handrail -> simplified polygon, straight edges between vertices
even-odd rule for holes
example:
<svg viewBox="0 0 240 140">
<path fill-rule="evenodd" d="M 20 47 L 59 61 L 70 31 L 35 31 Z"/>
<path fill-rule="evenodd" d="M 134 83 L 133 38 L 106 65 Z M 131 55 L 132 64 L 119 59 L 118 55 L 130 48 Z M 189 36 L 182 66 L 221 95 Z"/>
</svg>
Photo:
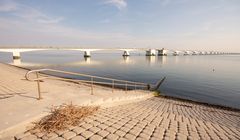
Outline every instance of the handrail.
<svg viewBox="0 0 240 140">
<path fill-rule="evenodd" d="M 32 70 L 28 71 L 25 75 L 25 78 L 30 81 L 35 81 L 37 82 L 38 90 L 38 99 L 42 99 L 41 94 L 40 85 L 40 81 L 47 79 L 58 79 L 68 81 L 78 82 L 89 83 L 91 84 L 91 94 L 93 94 L 93 84 L 99 84 L 112 86 L 112 93 L 114 90 L 115 86 L 123 86 L 123 87 L 127 93 L 128 87 L 134 87 L 135 91 L 137 88 L 138 87 L 145 88 L 149 91 L 151 86 L 152 88 L 152 85 L 145 83 L 129 81 L 103 77 L 90 75 L 86 74 L 77 73 L 73 72 L 69 72 L 60 70 L 48 69 L 39 69 L 37 70 Z M 54 72 L 58 73 L 71 75 L 80 76 L 87 78 L 91 78 L 91 80 L 87 80 L 73 79 L 59 77 L 48 75 L 47 75 L 44 77 L 40 77 L 40 74 L 38 74 L 42 72 Z M 110 82 L 106 82 L 94 81 L 94 79 L 107 80 L 112 81 Z M 30 74 L 33 74 L 31 73 L 36 73 L 36 78 L 30 78 Z"/>
<path fill-rule="evenodd" d="M 90 75 L 86 74 L 77 73 L 73 72 L 69 72 L 60 70 L 48 69 L 40 69 L 36 70 L 31 70 L 26 73 L 25 78 L 30 81 L 42 80 L 47 79 L 49 78 L 46 77 L 34 79 L 30 79 L 29 76 L 31 73 L 36 72 L 41 72 L 45 71 L 54 72 L 66 74 L 73 75 L 81 76 L 86 77 L 95 78 L 105 80 L 112 80 L 120 82 L 124 82 L 141 85 L 147 85 L 149 84 L 139 82 L 135 82 L 131 81 L 123 80 L 116 79 L 103 77 Z"/>
</svg>

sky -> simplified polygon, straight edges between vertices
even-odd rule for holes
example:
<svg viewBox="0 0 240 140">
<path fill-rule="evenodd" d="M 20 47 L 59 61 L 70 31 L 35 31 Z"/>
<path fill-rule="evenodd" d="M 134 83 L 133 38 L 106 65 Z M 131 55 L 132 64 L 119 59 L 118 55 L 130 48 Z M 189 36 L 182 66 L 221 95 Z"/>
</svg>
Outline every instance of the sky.
<svg viewBox="0 0 240 140">
<path fill-rule="evenodd" d="M 162 48 L 184 50 L 228 51 L 235 52 L 240 52 L 240 0 L 0 0 L 0 46 L 66 46 L 86 48 Z"/>
</svg>

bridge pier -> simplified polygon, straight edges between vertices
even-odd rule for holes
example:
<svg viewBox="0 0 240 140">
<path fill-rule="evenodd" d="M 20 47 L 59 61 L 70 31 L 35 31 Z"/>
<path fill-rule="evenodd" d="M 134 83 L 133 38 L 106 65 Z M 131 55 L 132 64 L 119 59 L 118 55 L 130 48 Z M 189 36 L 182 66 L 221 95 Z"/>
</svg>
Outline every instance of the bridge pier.
<svg viewBox="0 0 240 140">
<path fill-rule="evenodd" d="M 167 56 L 167 50 L 166 50 L 163 48 L 164 49 L 158 50 L 158 56 Z"/>
<path fill-rule="evenodd" d="M 146 51 L 146 56 L 156 56 L 156 50 L 154 49 L 150 49 Z"/>
<path fill-rule="evenodd" d="M 126 57 L 126 56 L 130 56 L 130 55 L 129 51 L 125 50 L 124 51 L 123 56 Z"/>
<path fill-rule="evenodd" d="M 173 54 L 174 56 L 178 56 L 179 54 L 178 50 L 177 52 L 176 50 Z"/>
<path fill-rule="evenodd" d="M 20 52 L 16 51 L 13 51 L 13 59 L 20 59 Z"/>
<path fill-rule="evenodd" d="M 91 55 L 90 51 L 84 51 L 84 57 L 91 57 Z"/>
<path fill-rule="evenodd" d="M 189 51 L 185 51 L 184 54 L 185 55 L 190 55 L 190 52 Z"/>
<path fill-rule="evenodd" d="M 199 53 L 197 51 L 193 51 L 192 55 L 197 55 Z"/>
</svg>

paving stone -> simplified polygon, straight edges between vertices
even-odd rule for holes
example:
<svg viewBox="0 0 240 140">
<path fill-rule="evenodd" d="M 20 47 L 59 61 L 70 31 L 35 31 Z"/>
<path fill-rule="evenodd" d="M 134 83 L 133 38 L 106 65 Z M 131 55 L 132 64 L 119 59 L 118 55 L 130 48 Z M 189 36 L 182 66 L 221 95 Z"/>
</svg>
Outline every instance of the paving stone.
<svg viewBox="0 0 240 140">
<path fill-rule="evenodd" d="M 121 137 L 123 137 L 126 133 L 126 132 L 119 130 L 118 130 L 114 133 Z"/>
<path fill-rule="evenodd" d="M 94 121 L 90 123 L 94 126 L 97 126 L 101 123 L 97 121 Z"/>
<path fill-rule="evenodd" d="M 82 134 L 80 135 L 87 139 L 91 137 L 91 136 L 95 134 L 90 131 L 87 130 L 85 131 L 79 134 Z"/>
<path fill-rule="evenodd" d="M 151 137 L 150 140 L 162 140 L 163 138 L 164 137 L 159 138 L 161 137 Z"/>
<path fill-rule="evenodd" d="M 87 139 L 82 136 L 78 136 L 80 135 L 74 137 L 70 140 L 85 140 Z"/>
<path fill-rule="evenodd" d="M 52 140 L 65 140 L 65 139 L 61 137 L 57 137 Z"/>
<path fill-rule="evenodd" d="M 174 139 L 178 140 L 183 139 L 202 139 L 206 140 L 211 139 L 219 139 L 223 140 L 228 139 L 239 139 L 240 135 L 240 131 L 239 118 L 240 112 L 230 111 L 203 105 L 179 101 L 177 100 L 162 98 L 151 98 L 144 101 L 135 102 L 127 105 L 122 105 L 103 109 L 95 115 L 85 119 L 85 122 L 81 122 L 77 127 L 70 127 L 66 130 L 55 132 L 60 136 L 70 130 L 74 132 L 73 136 L 79 134 L 82 136 L 76 136 L 73 138 L 84 139 L 98 139 L 99 136 L 104 139 L 116 138 L 127 139 L 170 139 L 170 140 Z M 38 138 L 46 139 L 45 135 L 35 132 L 33 136 L 38 136 Z M 21 135 L 18 135 L 14 138 L 21 137 Z"/>
<path fill-rule="evenodd" d="M 36 140 L 37 138 L 37 136 L 33 135 L 28 135 L 24 137 L 20 140 Z"/>
<path fill-rule="evenodd" d="M 141 132 L 149 135 L 152 135 L 153 131 L 147 130 L 149 129 L 145 129 Z"/>
<path fill-rule="evenodd" d="M 42 138 L 44 140 L 53 139 L 59 136 L 54 132 L 50 132 L 52 133 L 45 134 Z"/>
<path fill-rule="evenodd" d="M 83 128 L 88 129 L 92 127 L 93 127 L 93 125 L 86 123 L 80 126 Z"/>
<path fill-rule="evenodd" d="M 96 134 L 92 136 L 91 135 L 90 140 L 102 140 L 104 138 L 99 135 Z"/>
<path fill-rule="evenodd" d="M 85 118 L 84 121 L 84 122 L 89 123 L 93 122 L 94 120 L 89 118 Z"/>
<path fill-rule="evenodd" d="M 114 124 L 110 127 L 113 127 L 117 129 L 121 128 L 123 126 L 118 124 Z"/>
<path fill-rule="evenodd" d="M 105 129 L 107 131 L 111 133 L 113 133 L 118 129 L 111 127 L 109 127 Z"/>
<path fill-rule="evenodd" d="M 38 132 L 33 135 L 35 135 L 39 138 L 43 137 L 45 134 L 44 132 Z"/>
<path fill-rule="evenodd" d="M 148 139 L 152 136 L 144 133 L 140 133 L 139 137 L 146 139 Z"/>
<path fill-rule="evenodd" d="M 136 140 L 146 140 L 146 139 L 141 137 L 137 137 Z"/>
<path fill-rule="evenodd" d="M 103 137 L 106 137 L 109 133 L 109 132 L 105 130 L 102 130 L 98 132 L 99 135 Z"/>
<path fill-rule="evenodd" d="M 70 139 L 76 136 L 76 133 L 72 131 L 70 131 L 65 133 L 61 136 L 66 139 Z"/>
<path fill-rule="evenodd" d="M 118 140 L 128 140 L 128 139 L 120 137 Z"/>
<path fill-rule="evenodd" d="M 106 138 L 109 140 L 116 140 L 120 137 L 118 135 L 114 134 L 109 134 Z"/>
<path fill-rule="evenodd" d="M 136 136 L 128 133 L 128 135 L 127 133 L 124 137 L 127 139 L 131 140 L 136 139 Z"/>
<path fill-rule="evenodd" d="M 55 132 L 57 135 L 61 135 L 69 131 L 70 130 L 59 130 Z"/>
<path fill-rule="evenodd" d="M 129 124 L 125 124 L 124 127 L 130 128 L 130 129 L 134 127 L 134 125 L 132 124 L 127 123 Z"/>
<path fill-rule="evenodd" d="M 76 133 L 76 134 L 80 134 L 80 133 L 85 131 L 86 129 L 81 127 L 77 127 L 72 130 L 72 131 Z"/>
<path fill-rule="evenodd" d="M 68 129 L 69 130 L 71 131 L 72 130 L 76 128 L 77 127 L 79 126 L 69 126 Z"/>
<path fill-rule="evenodd" d="M 119 129 L 125 132 L 129 132 L 131 128 L 126 127 L 122 127 Z"/>
<path fill-rule="evenodd" d="M 103 123 L 106 124 L 104 125 L 110 126 L 114 123 L 110 121 L 107 121 Z"/>
<path fill-rule="evenodd" d="M 29 135 L 30 135 L 32 134 L 28 132 L 26 133 L 21 133 L 16 135 L 15 138 L 16 139 L 20 139 Z"/>
<path fill-rule="evenodd" d="M 108 126 L 104 124 L 99 124 L 101 125 L 96 126 L 102 129 L 106 129 Z"/>
<path fill-rule="evenodd" d="M 140 134 L 141 130 L 142 129 L 133 129 L 129 131 L 129 133 L 134 135 L 137 136 Z"/>
<path fill-rule="evenodd" d="M 91 131 L 94 133 L 96 133 L 100 131 L 101 129 L 97 127 L 93 127 L 88 130 Z"/>
</svg>

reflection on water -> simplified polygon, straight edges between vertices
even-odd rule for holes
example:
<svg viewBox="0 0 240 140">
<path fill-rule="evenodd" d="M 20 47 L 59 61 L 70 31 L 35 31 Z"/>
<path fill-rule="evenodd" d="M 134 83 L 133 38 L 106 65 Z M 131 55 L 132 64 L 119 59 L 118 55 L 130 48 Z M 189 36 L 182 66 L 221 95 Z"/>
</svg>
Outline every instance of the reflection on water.
<svg viewBox="0 0 240 140">
<path fill-rule="evenodd" d="M 122 56 L 122 59 L 120 60 L 120 64 L 129 64 L 127 65 L 134 64 L 135 63 L 134 59 L 131 59 L 130 56 Z"/>
<path fill-rule="evenodd" d="M 21 60 L 22 59 L 13 59 L 13 65 L 19 66 L 22 65 Z"/>
<path fill-rule="evenodd" d="M 129 64 L 130 63 L 130 59 L 129 58 L 131 57 L 127 56 L 123 56 L 123 58 L 124 62 Z"/>
<path fill-rule="evenodd" d="M 162 65 L 166 64 L 167 60 L 167 56 L 158 56 L 157 59 L 158 62 Z"/>
<path fill-rule="evenodd" d="M 175 57 L 174 55 L 175 64 L 179 63 L 179 57 L 183 57 L 182 56 L 176 55 Z"/>
<path fill-rule="evenodd" d="M 90 57 L 85 57 L 84 60 L 73 62 L 69 62 L 61 64 L 64 66 L 83 66 L 86 65 L 84 66 L 89 65 L 99 65 L 103 64 L 99 61 L 93 60 L 92 61 Z"/>
<path fill-rule="evenodd" d="M 12 60 L 11 54 L 4 53 L 0 53 L 0 61 L 3 62 L 32 69 L 41 68 L 50 68 L 69 71 L 84 73 L 101 76 L 105 76 L 113 78 L 123 79 L 150 83 L 154 84 L 160 79 L 165 76 L 167 77 L 160 89 L 162 93 L 171 96 L 183 98 L 216 104 L 220 104 L 237 108 L 240 108 L 240 85 L 239 87 L 240 79 L 239 73 L 240 69 L 240 56 L 235 55 L 205 55 L 183 56 L 145 56 L 145 54 L 136 54 L 132 53 L 130 57 L 122 57 L 122 54 L 99 53 L 95 54 L 91 57 L 85 58 L 77 52 L 34 52 L 21 54 L 21 59 Z"/>
<path fill-rule="evenodd" d="M 84 57 L 86 64 L 90 64 L 91 62 L 91 58 L 89 57 Z"/>
<path fill-rule="evenodd" d="M 23 62 L 22 59 L 18 58 L 19 59 L 13 59 L 12 62 L 9 63 L 9 64 L 22 67 L 46 67 L 51 66 L 49 64 L 37 63 L 35 63 Z"/>
<path fill-rule="evenodd" d="M 151 66 L 155 64 L 156 60 L 156 56 L 145 56 L 146 60 L 147 60 L 148 64 L 152 65 Z"/>
</svg>

